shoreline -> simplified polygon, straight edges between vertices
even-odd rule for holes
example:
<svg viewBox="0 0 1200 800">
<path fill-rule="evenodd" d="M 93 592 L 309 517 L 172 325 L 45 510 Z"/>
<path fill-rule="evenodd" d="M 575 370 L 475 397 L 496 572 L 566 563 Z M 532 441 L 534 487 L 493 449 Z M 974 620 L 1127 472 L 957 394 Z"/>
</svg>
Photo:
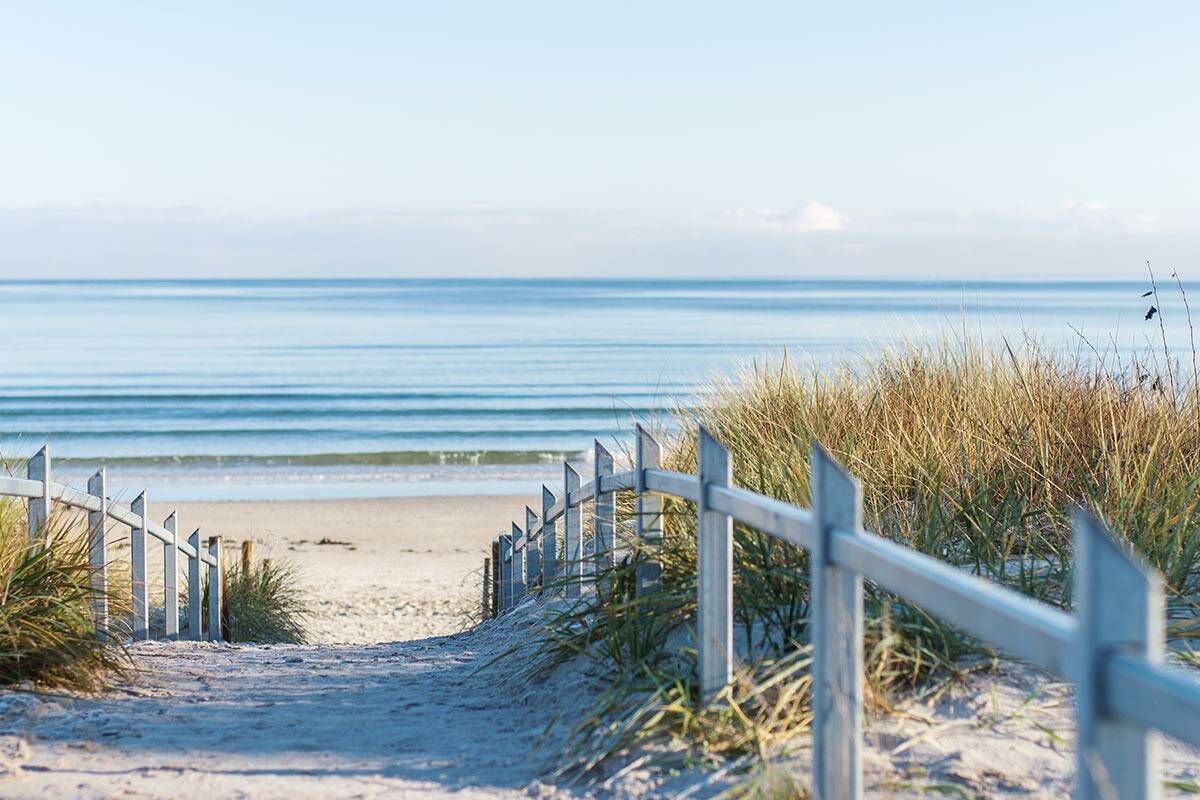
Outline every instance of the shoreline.
<svg viewBox="0 0 1200 800">
<path fill-rule="evenodd" d="M 109 485 L 121 497 L 130 499 L 144 489 L 158 502 L 257 502 L 441 497 L 512 496 L 539 492 L 542 483 L 553 486 L 562 481 L 562 460 L 497 464 L 469 464 L 461 463 L 376 465 L 368 464 L 298 465 L 259 463 L 238 466 L 181 464 L 149 466 L 61 459 L 55 461 L 55 476 L 58 481 L 77 487 L 86 486 L 88 477 L 104 465 Z M 570 458 L 571 463 L 580 463 L 582 459 Z"/>
</svg>

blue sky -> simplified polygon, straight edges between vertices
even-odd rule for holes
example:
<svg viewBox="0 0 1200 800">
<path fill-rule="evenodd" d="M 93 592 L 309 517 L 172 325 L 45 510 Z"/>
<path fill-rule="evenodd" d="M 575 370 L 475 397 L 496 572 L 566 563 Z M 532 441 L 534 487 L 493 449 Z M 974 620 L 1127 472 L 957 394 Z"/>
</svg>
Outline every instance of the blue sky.
<svg viewBox="0 0 1200 800">
<path fill-rule="evenodd" d="M 429 275 L 629 275 L 1137 275 L 1145 257 L 1186 272 L 1200 254 L 1200 102 L 1200 7 L 1193 3 L 916 4 L 688 3 L 301 3 L 109 4 L 60 2 L 9 4 L 0 33 L 0 276 Z"/>
</svg>

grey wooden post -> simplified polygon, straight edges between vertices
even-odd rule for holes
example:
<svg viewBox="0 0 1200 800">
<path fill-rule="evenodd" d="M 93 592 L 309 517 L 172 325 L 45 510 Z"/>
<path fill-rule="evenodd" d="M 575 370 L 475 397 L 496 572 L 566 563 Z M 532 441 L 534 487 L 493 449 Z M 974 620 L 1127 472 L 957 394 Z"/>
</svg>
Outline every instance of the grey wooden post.
<svg viewBox="0 0 1200 800">
<path fill-rule="evenodd" d="M 28 524 L 28 538 L 31 544 L 41 530 L 45 535 L 45 539 L 49 540 L 49 533 L 46 529 L 51 513 L 51 497 L 50 493 L 51 475 L 51 460 L 48 446 L 43 446 L 40 451 L 27 461 L 27 479 L 42 482 L 42 490 L 40 496 L 28 500 L 27 518 Z"/>
<path fill-rule="evenodd" d="M 557 543 L 557 522 L 548 521 L 552 507 L 556 499 L 554 495 L 544 484 L 542 490 L 542 531 L 541 536 L 542 544 L 541 563 L 542 585 L 543 591 L 553 584 L 558 570 Z"/>
<path fill-rule="evenodd" d="M 500 588 L 501 599 L 500 608 L 502 613 L 509 611 L 513 604 L 513 552 L 512 548 L 513 540 L 512 536 L 508 534 L 501 534 L 500 539 L 501 563 Z"/>
<path fill-rule="evenodd" d="M 580 598 L 584 564 L 582 544 L 582 504 L 571 505 L 571 494 L 580 488 L 580 474 L 564 461 L 564 552 L 566 583 L 565 594 L 568 599 Z"/>
<path fill-rule="evenodd" d="M 490 604 L 491 617 L 496 617 L 502 612 L 502 602 L 500 586 L 500 579 L 502 567 L 501 557 L 501 541 L 499 537 L 492 540 L 491 549 L 492 568 L 489 576 L 491 597 Z"/>
<path fill-rule="evenodd" d="M 526 591 L 530 592 L 536 589 L 540 591 L 542 584 L 542 576 L 540 564 L 540 552 L 537 540 L 534 536 L 534 530 L 538 523 L 538 515 L 526 505 L 525 509 L 526 553 Z"/>
<path fill-rule="evenodd" d="M 511 526 L 511 535 L 513 544 L 512 553 L 512 569 L 511 573 L 512 583 L 512 589 L 511 606 L 514 607 L 520 603 L 524 597 L 525 591 L 525 555 L 522 547 L 518 547 L 517 543 L 523 534 L 521 529 L 514 521 Z"/>
<path fill-rule="evenodd" d="M 485 557 L 483 565 L 482 582 L 481 621 L 488 619 L 490 616 L 490 606 L 489 602 L 491 583 L 491 561 L 490 557 Z"/>
<path fill-rule="evenodd" d="M 1164 604 L 1161 580 L 1150 570 L 1133 560 L 1092 515 L 1080 510 L 1074 516 L 1075 580 L 1079 626 L 1079 643 L 1076 649 L 1077 777 L 1076 799 L 1083 800 L 1140 800 L 1162 796 L 1158 732 L 1110 714 L 1107 699 L 1120 690 L 1105 680 L 1105 661 L 1113 653 L 1139 656 L 1154 664 L 1162 661 L 1165 638 Z"/>
<path fill-rule="evenodd" d="M 615 503 L 613 492 L 601 492 L 602 479 L 612 475 L 614 471 L 614 462 L 611 453 L 596 439 L 594 445 L 594 484 L 595 488 L 594 511 L 594 560 L 597 579 L 614 564 L 614 543 Z"/>
<path fill-rule="evenodd" d="M 699 432 L 698 466 L 699 470 L 698 537 L 698 579 L 697 583 L 698 617 L 697 641 L 700 699 L 703 704 L 710 703 L 731 680 L 733 648 L 732 634 L 733 586 L 732 517 L 708 507 L 708 489 L 712 486 L 728 486 L 731 481 L 731 468 L 728 453 L 701 425 Z"/>
<path fill-rule="evenodd" d="M 208 551 L 217 563 L 209 566 L 209 621 L 208 640 L 213 641 L 223 641 L 221 618 L 221 613 L 223 605 L 223 568 L 222 541 L 220 536 L 214 536 L 209 538 Z"/>
<path fill-rule="evenodd" d="M 149 521 L 147 493 L 144 491 L 131 502 L 131 511 L 139 520 L 139 524 L 131 528 L 130 543 L 132 611 L 133 615 L 132 638 L 136 641 L 149 639 L 149 617 L 147 575 L 147 526 Z"/>
<path fill-rule="evenodd" d="M 108 501 L 106 491 L 106 473 L 103 467 L 89 479 L 87 486 L 88 493 L 99 501 L 99 511 L 88 511 L 88 532 L 89 564 L 91 571 L 94 622 L 97 632 L 104 637 L 109 630 L 106 534 L 107 527 Z"/>
<path fill-rule="evenodd" d="M 177 512 L 173 511 L 166 519 L 163 526 L 171 541 L 163 544 L 164 596 L 164 637 L 169 640 L 177 640 L 179 636 L 179 610 L 178 563 Z"/>
<path fill-rule="evenodd" d="M 856 800 L 862 796 L 863 660 L 863 603 L 861 575 L 835 565 L 830 551 L 834 529 L 860 532 L 862 520 L 862 496 L 860 484 L 816 442 L 811 451 L 811 495 L 817 527 L 816 545 L 811 556 L 812 579 L 811 584 L 813 639 L 813 795 L 824 800 Z"/>
<path fill-rule="evenodd" d="M 649 554 L 656 553 L 662 538 L 662 498 L 658 495 L 647 491 L 645 483 L 645 469 L 659 469 L 661 452 L 658 442 L 638 424 L 637 428 L 635 481 L 636 501 L 636 535 L 638 546 L 642 549 L 637 562 L 636 592 L 639 597 L 657 589 L 661 582 L 661 563 Z"/>
<path fill-rule="evenodd" d="M 201 554 L 201 533 L 199 527 L 190 535 L 188 542 L 194 551 L 196 556 L 188 558 L 188 622 L 190 639 L 194 641 L 203 641 L 202 619 Z"/>
</svg>

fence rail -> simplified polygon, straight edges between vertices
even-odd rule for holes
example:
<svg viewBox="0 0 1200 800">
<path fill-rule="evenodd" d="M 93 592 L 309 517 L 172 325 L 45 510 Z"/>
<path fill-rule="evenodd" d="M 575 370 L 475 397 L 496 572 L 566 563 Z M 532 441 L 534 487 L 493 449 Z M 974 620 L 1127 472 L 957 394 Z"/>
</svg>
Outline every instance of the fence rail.
<svg viewBox="0 0 1200 800">
<path fill-rule="evenodd" d="M 617 555 L 614 492 L 632 490 L 636 495 L 635 538 L 651 546 L 661 538 L 661 495 L 680 498 L 697 504 L 697 650 L 701 702 L 711 702 L 729 681 L 733 670 L 733 567 L 732 526 L 735 521 L 805 549 L 812 553 L 813 794 L 823 800 L 848 800 L 862 796 L 863 579 L 868 580 L 1010 654 L 1076 684 L 1076 798 L 1155 798 L 1161 794 L 1158 731 L 1200 749 L 1200 681 L 1163 663 L 1165 632 L 1162 585 L 1158 576 L 1135 560 L 1091 515 L 1079 510 L 1073 519 L 1076 612 L 1062 611 L 881 537 L 862 526 L 862 490 L 857 480 L 815 443 L 811 455 L 813 509 L 803 509 L 732 485 L 728 452 L 701 427 L 699 433 L 698 476 L 660 469 L 658 443 L 639 425 L 634 470 L 614 473 L 612 456 L 596 441 L 593 480 L 580 485 L 578 473 L 567 464 L 560 495 L 543 486 L 542 515 L 526 508 L 525 524 L 496 539 L 484 572 L 485 614 L 503 615 L 527 599 L 549 591 L 579 598 L 602 573 Z M 652 558 L 638 564 L 636 592 L 654 591 L 660 572 Z M 580 520 L 585 502 L 593 504 L 592 560 L 580 537 Z M 556 531 L 563 519 L 561 545 Z"/>
<path fill-rule="evenodd" d="M 27 464 L 27 478 L 0 477 L 0 495 L 28 500 L 28 534 L 31 544 L 40 536 L 50 537 L 48 525 L 55 503 L 87 512 L 90 561 L 96 595 L 94 612 L 98 631 L 109 629 L 108 590 L 108 521 L 130 528 L 131 596 L 133 612 L 131 630 L 134 640 L 150 639 L 148 578 L 147 577 L 148 535 L 162 545 L 165 626 L 164 639 L 179 639 L 179 553 L 186 559 L 188 602 L 188 637 L 194 640 L 221 641 L 220 610 L 222 606 L 223 568 L 220 536 L 209 537 L 203 550 L 199 528 L 185 539 L 177 533 L 177 516 L 174 511 L 159 524 L 149 516 L 147 492 L 140 493 L 126 509 L 114 503 L 107 493 L 106 472 L 103 467 L 89 479 L 87 491 L 83 491 L 52 481 L 50 450 L 44 446 Z M 209 630 L 201 631 L 202 572 L 206 569 L 209 589 Z"/>
</svg>

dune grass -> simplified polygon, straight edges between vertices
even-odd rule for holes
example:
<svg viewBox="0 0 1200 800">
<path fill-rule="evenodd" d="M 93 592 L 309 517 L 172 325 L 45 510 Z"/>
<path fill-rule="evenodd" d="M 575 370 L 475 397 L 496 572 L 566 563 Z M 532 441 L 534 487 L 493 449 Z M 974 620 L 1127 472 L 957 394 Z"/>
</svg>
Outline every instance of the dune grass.
<svg viewBox="0 0 1200 800">
<path fill-rule="evenodd" d="M 299 574 L 289 562 L 269 559 L 259 559 L 248 565 L 237 563 L 225 563 L 224 604 L 222 626 L 225 639 L 231 642 L 284 643 L 301 644 L 306 642 L 304 623 L 310 612 L 300 587 Z M 207 627 L 208 589 L 206 585 L 203 600 L 205 623 Z"/>
<path fill-rule="evenodd" d="M 992 344 L 970 335 L 948 335 L 935 342 L 888 348 L 832 368 L 800 367 L 788 362 L 753 366 L 731 380 L 715 384 L 695 410 L 680 412 L 683 432 L 702 422 L 730 450 L 736 484 L 800 506 L 809 506 L 809 442 L 818 441 L 863 481 L 866 525 L 886 537 L 1055 605 L 1068 606 L 1071 589 L 1070 511 L 1079 504 L 1093 510 L 1163 575 L 1169 596 L 1170 634 L 1182 653 L 1200 637 L 1200 399 L 1195 378 L 1164 359 L 1111 364 L 1087 351 L 1066 355 L 1030 339 Z M 661 766 L 742 763 L 757 776 L 808 727 L 808 646 L 809 576 L 807 552 L 735 525 L 735 635 L 742 671 L 716 704 L 698 710 L 691 631 L 695 609 L 695 510 L 687 502 L 667 500 L 663 544 L 651 554 L 633 543 L 629 498 L 618 510 L 618 537 L 625 539 L 628 557 L 576 606 L 548 609 L 528 675 L 537 676 L 576 656 L 586 658 L 601 690 L 586 717 L 573 725 L 558 778 L 589 776 L 610 757 L 649 758 Z M 933 690 L 969 670 L 989 667 L 997 654 L 915 607 L 867 584 L 866 670 L 871 703 L 884 710 L 899 689 Z M 635 597 L 631 588 L 637 561 L 650 556 L 663 562 L 663 589 L 651 597 Z M 695 433 L 686 433 L 667 447 L 667 468 L 695 472 Z"/>
<path fill-rule="evenodd" d="M 0 685 L 16 686 L 28 682 L 38 687 L 96 691 L 104 687 L 112 676 L 125 673 L 129 663 L 122 643 L 127 637 L 128 591 L 120 592 L 118 580 L 106 592 L 111 621 L 106 630 L 97 631 L 92 606 L 98 595 L 88 557 L 87 530 L 69 515 L 56 515 L 39 535 L 39 542 L 29 544 L 24 503 L 7 499 L 0 501 Z"/>
</svg>

